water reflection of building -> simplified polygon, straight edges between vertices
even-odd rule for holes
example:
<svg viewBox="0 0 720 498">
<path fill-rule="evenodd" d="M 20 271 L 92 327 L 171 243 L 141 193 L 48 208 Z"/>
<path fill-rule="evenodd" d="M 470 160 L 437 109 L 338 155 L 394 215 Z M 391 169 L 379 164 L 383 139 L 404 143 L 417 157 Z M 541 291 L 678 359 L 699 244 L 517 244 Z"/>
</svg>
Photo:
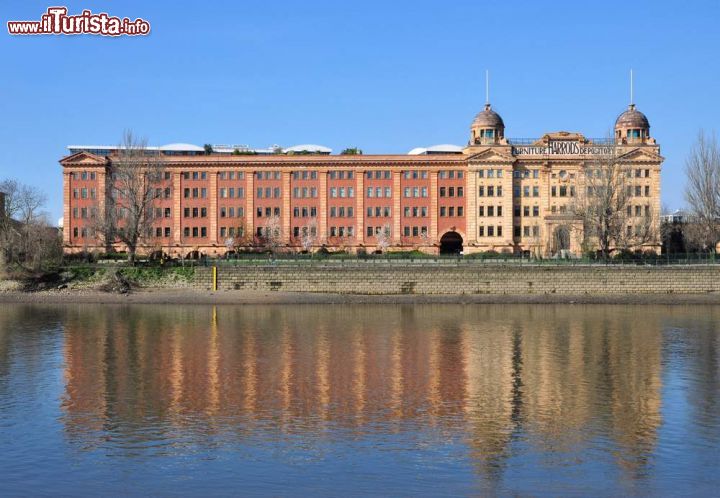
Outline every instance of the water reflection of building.
<svg viewBox="0 0 720 498">
<path fill-rule="evenodd" d="M 569 451 L 587 446 L 594 437 L 610 437 L 618 447 L 618 465 L 632 473 L 642 470 L 644 456 L 655 443 L 660 422 L 662 328 L 660 311 L 637 314 L 634 309 L 605 307 L 449 307 L 439 306 L 397 307 L 264 307 L 210 308 L 200 307 L 155 309 L 145 308 L 113 308 L 69 313 L 65 322 L 65 421 L 69 437 L 88 443 L 110 431 L 120 439 L 133 439 L 149 419 L 159 436 L 182 429 L 192 437 L 216 433 L 318 433 L 331 427 L 348 429 L 358 434 L 399 430 L 408 425 L 428 427 L 466 440 L 481 475 L 499 479 L 517 433 L 546 453 Z"/>
</svg>

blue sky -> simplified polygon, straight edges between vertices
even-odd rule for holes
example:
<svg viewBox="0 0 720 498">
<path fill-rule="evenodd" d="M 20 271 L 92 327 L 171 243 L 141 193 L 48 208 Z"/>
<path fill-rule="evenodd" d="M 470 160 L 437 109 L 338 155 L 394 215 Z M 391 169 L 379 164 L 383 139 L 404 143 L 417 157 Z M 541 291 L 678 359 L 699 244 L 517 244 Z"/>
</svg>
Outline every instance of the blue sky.
<svg viewBox="0 0 720 498">
<path fill-rule="evenodd" d="M 556 130 L 579 131 L 590 137 L 605 136 L 629 101 L 628 71 L 635 70 L 635 102 L 648 117 L 665 159 L 663 175 L 663 202 L 672 209 L 683 206 L 684 160 L 699 129 L 720 129 L 720 56 L 720 1 L 671 2 L 655 1 L 612 2 L 422 1 L 302 1 L 109 1 L 65 2 L 72 14 L 86 8 L 122 17 L 143 17 L 153 25 L 150 37 L 114 38 L 88 36 L 11 37 L 6 33 L 5 20 L 37 20 L 51 3 L 28 0 L 3 0 L 0 46 L 0 178 L 14 177 L 43 189 L 49 195 L 48 209 L 55 220 L 62 214 L 61 171 L 58 162 L 69 144 L 116 144 L 127 127 L 154 143 L 244 143 L 256 146 L 320 143 L 338 151 L 347 146 L 359 146 L 367 153 L 404 153 L 414 147 L 443 143 L 465 144 L 472 118 L 484 103 L 484 70 L 491 71 L 491 102 L 505 120 L 507 137 L 534 137 Z"/>
</svg>

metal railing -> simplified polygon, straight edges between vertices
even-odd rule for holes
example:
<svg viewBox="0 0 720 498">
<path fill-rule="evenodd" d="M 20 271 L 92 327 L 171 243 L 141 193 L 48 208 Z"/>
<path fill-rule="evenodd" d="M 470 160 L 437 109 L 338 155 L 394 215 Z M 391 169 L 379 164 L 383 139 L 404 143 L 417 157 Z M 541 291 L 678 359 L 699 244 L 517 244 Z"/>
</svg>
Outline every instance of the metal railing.
<svg viewBox="0 0 720 498">
<path fill-rule="evenodd" d="M 502 265 L 527 266 L 647 266 L 713 265 L 720 263 L 720 259 L 713 254 L 684 254 L 614 258 L 606 260 L 587 258 L 538 258 L 508 254 L 490 255 L 446 256 L 396 255 L 390 254 L 359 256 L 349 254 L 320 256 L 315 254 L 311 255 L 296 254 L 260 255 L 244 255 L 233 259 L 216 258 L 204 258 L 200 260 L 189 260 L 173 262 L 174 265 L 196 266 L 249 266 L 268 265 L 275 266 L 286 265 L 341 266 L 407 265 L 418 266 L 462 266 L 485 265 L 489 266 Z"/>
<path fill-rule="evenodd" d="M 525 146 L 532 145 L 537 143 L 543 139 L 543 137 L 538 137 L 536 138 L 507 138 L 508 144 L 515 146 Z M 584 137 L 588 142 L 593 144 L 600 145 L 613 145 L 616 143 L 614 138 L 596 138 Z"/>
</svg>

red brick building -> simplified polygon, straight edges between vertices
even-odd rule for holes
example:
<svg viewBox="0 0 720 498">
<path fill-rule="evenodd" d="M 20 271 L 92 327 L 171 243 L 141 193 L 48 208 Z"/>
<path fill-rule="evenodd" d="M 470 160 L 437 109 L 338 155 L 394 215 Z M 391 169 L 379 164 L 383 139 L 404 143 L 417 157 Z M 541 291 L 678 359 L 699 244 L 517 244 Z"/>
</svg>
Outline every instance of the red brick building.
<svg viewBox="0 0 720 498">
<path fill-rule="evenodd" d="M 648 119 L 632 106 L 617 118 L 613 139 L 591 140 L 578 133 L 555 132 L 533 140 L 506 140 L 504 120 L 487 105 L 474 119 L 467 147 L 446 145 L 414 150 L 405 155 L 332 155 L 327 148 L 309 145 L 284 149 L 248 150 L 233 146 L 215 146 L 209 154 L 201 147 L 181 143 L 152 149 L 162 156 L 165 174 L 156 187 L 154 224 L 141 241 L 141 252 L 162 251 L 174 256 L 197 253 L 220 257 L 228 251 L 262 247 L 268 220 L 274 220 L 280 228 L 279 245 L 286 251 L 302 250 L 303 233 L 310 233 L 313 248 L 374 251 L 385 230 L 389 250 L 420 250 L 433 253 L 462 251 L 466 253 L 483 251 L 553 253 L 562 248 L 579 254 L 582 236 L 558 237 L 560 231 L 577 233 L 578 221 L 571 213 L 570 205 L 584 190 L 583 183 L 595 153 L 611 149 L 628 174 L 634 204 L 627 211 L 660 219 L 660 172 L 663 159 L 655 140 L 650 137 Z M 70 146 L 71 155 L 62 159 L 64 194 L 64 242 L 67 252 L 101 249 L 93 232 L 93 220 L 105 209 L 109 175 L 119 147 L 101 146 Z"/>
</svg>

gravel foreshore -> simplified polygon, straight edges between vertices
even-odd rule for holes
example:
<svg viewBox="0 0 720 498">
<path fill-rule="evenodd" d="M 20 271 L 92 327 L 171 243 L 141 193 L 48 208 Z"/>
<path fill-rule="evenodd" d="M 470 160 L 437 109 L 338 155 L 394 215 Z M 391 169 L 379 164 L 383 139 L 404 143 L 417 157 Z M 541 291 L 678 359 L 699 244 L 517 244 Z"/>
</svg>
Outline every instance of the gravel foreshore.
<svg viewBox="0 0 720 498">
<path fill-rule="evenodd" d="M 456 304 L 541 304 L 545 303 L 572 304 L 720 304 L 720 294 L 688 294 L 684 295 L 662 294 L 615 295 L 564 295 L 554 294 L 500 295 L 426 295 L 414 294 L 390 295 L 333 294 L 285 292 L 259 292 L 235 290 L 213 292 L 194 289 L 143 288 L 134 290 L 126 294 L 112 293 L 95 290 L 52 290 L 32 292 L 10 291 L 0 292 L 0 303 L 57 304 L 178 304 L 183 305 L 236 304 L 412 304 L 433 303 Z"/>
</svg>

